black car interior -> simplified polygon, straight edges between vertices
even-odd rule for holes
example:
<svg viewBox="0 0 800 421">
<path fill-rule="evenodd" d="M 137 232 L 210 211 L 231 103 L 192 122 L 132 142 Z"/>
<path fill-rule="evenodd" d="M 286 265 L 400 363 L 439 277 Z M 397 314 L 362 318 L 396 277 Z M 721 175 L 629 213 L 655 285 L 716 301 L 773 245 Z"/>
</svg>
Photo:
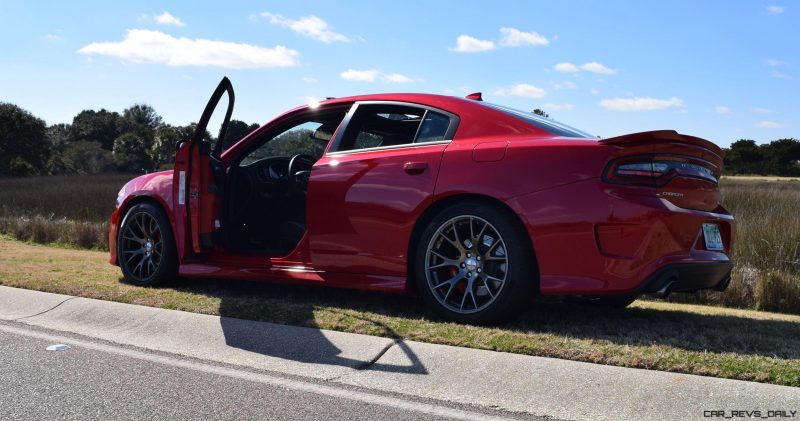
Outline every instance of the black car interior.
<svg viewBox="0 0 800 421">
<path fill-rule="evenodd" d="M 345 116 L 345 111 L 333 111 L 304 117 L 285 126 L 262 135 L 263 140 L 257 140 L 249 150 L 241 154 L 231 167 L 226 192 L 228 197 L 223 202 L 223 235 L 226 248 L 238 252 L 276 255 L 286 255 L 298 244 L 306 231 L 306 204 L 307 186 L 312 166 L 322 155 L 334 132 Z"/>
</svg>

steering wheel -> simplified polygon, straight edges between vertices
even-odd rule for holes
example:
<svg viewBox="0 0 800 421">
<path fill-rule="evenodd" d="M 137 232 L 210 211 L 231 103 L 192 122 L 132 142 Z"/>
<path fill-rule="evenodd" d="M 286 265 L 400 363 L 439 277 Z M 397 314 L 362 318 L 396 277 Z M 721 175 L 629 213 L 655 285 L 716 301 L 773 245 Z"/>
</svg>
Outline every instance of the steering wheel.
<svg viewBox="0 0 800 421">
<path fill-rule="evenodd" d="M 287 175 L 290 190 L 295 193 L 300 190 L 300 180 L 308 182 L 308 172 L 316 161 L 314 158 L 306 154 L 298 154 L 293 156 L 289 162 L 287 170 Z M 306 166 L 307 170 L 297 170 L 302 166 Z"/>
</svg>

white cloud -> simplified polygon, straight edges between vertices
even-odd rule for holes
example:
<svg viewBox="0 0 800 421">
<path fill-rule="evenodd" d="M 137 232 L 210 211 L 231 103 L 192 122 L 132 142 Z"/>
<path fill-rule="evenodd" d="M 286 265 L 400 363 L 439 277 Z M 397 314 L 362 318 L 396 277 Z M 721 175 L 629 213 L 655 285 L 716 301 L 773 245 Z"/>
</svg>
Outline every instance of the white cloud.
<svg viewBox="0 0 800 421">
<path fill-rule="evenodd" d="M 654 110 L 660 110 L 675 107 L 682 107 L 683 103 L 681 99 L 674 97 L 667 99 L 661 99 L 642 97 L 637 97 L 633 98 L 621 98 L 605 99 L 601 100 L 599 104 L 604 108 L 617 111 L 631 111 Z"/>
<path fill-rule="evenodd" d="M 340 33 L 334 32 L 327 22 L 317 16 L 311 15 L 296 20 L 287 18 L 279 14 L 273 14 L 265 11 L 261 16 L 269 19 L 270 23 L 279 25 L 287 28 L 306 37 L 318 40 L 325 43 L 342 42 L 350 42 L 349 38 Z"/>
<path fill-rule="evenodd" d="M 402 83 L 421 82 L 424 80 L 420 78 L 413 78 L 399 73 L 383 74 L 379 71 L 375 69 L 363 70 L 348 69 L 340 74 L 341 77 L 346 80 L 358 82 L 373 82 L 380 78 L 383 82 L 390 83 Z"/>
<path fill-rule="evenodd" d="M 158 24 L 172 26 L 183 27 L 187 25 L 183 22 L 178 18 L 166 11 L 159 15 L 154 18 L 156 23 Z"/>
<path fill-rule="evenodd" d="M 500 96 L 514 96 L 532 98 L 536 99 L 544 97 L 546 95 L 546 91 L 543 89 L 532 85 L 526 84 L 518 84 L 508 88 L 501 88 L 496 90 L 493 94 Z"/>
<path fill-rule="evenodd" d="M 558 83 L 553 83 L 552 85 L 554 90 L 569 89 L 576 89 L 577 85 L 573 82 L 569 81 L 566 81 Z"/>
<path fill-rule="evenodd" d="M 45 40 L 51 42 L 58 42 L 63 40 L 62 36 L 58 34 L 49 33 L 41 37 Z"/>
<path fill-rule="evenodd" d="M 566 73 L 574 73 L 578 72 L 582 70 L 594 73 L 610 75 L 616 73 L 616 70 L 609 68 L 598 62 L 587 62 L 580 66 L 578 66 L 570 62 L 563 62 L 555 65 L 554 68 L 556 71 Z"/>
<path fill-rule="evenodd" d="M 545 46 L 549 44 L 549 40 L 536 32 L 524 32 L 514 28 L 507 27 L 503 27 L 499 29 L 503 36 L 499 43 L 503 46 L 509 46 L 513 47 L 529 45 Z"/>
<path fill-rule="evenodd" d="M 729 107 L 723 106 L 716 106 L 715 109 L 716 112 L 720 114 L 730 114 L 733 112 L 732 111 Z"/>
<path fill-rule="evenodd" d="M 750 109 L 751 111 L 752 112 L 758 114 L 767 114 L 771 113 L 771 110 L 765 108 L 761 108 L 755 107 Z"/>
<path fill-rule="evenodd" d="M 559 72 L 571 73 L 578 72 L 579 70 L 577 66 L 575 64 L 567 62 L 562 62 L 564 63 L 559 63 L 554 66 L 554 69 Z"/>
<path fill-rule="evenodd" d="M 608 75 L 616 73 L 616 70 L 607 67 L 600 63 L 596 62 L 589 62 L 582 65 L 580 69 L 587 71 L 600 74 L 606 74 Z"/>
<path fill-rule="evenodd" d="M 375 81 L 379 74 L 379 70 L 362 70 L 348 69 L 340 74 L 341 77 L 346 80 L 360 82 L 371 82 Z"/>
<path fill-rule="evenodd" d="M 781 128 L 786 127 L 782 124 L 777 122 L 771 121 L 761 121 L 757 123 L 757 126 L 763 128 L 771 128 L 769 129 L 776 128 Z"/>
<path fill-rule="evenodd" d="M 768 59 L 765 61 L 768 66 L 770 66 L 774 67 L 779 66 L 783 64 L 781 61 L 774 59 Z"/>
<path fill-rule="evenodd" d="M 769 14 L 780 14 L 784 12 L 784 8 L 782 6 L 774 5 L 770 5 L 766 8 L 766 12 Z"/>
<path fill-rule="evenodd" d="M 416 82 L 420 82 L 423 80 L 416 78 L 416 79 L 402 74 L 396 73 L 391 73 L 393 74 L 384 75 L 380 78 L 385 82 L 394 83 L 405 83 Z"/>
<path fill-rule="evenodd" d="M 543 105 L 544 110 L 547 111 L 567 111 L 572 110 L 576 107 L 574 105 L 569 103 L 559 104 L 548 103 Z"/>
<path fill-rule="evenodd" d="M 781 79 L 791 79 L 793 78 L 785 73 L 775 70 L 770 73 L 770 75 L 771 77 Z"/>
<path fill-rule="evenodd" d="M 460 35 L 457 39 L 457 43 L 456 47 L 451 49 L 453 51 L 470 53 L 488 51 L 494 49 L 495 45 L 493 41 L 477 39 L 468 35 Z"/>
<path fill-rule="evenodd" d="M 149 30 L 133 29 L 127 31 L 125 38 L 118 42 L 92 42 L 77 51 L 82 54 L 94 54 L 115 57 L 125 62 L 140 63 L 162 63 L 172 66 L 212 66 L 235 69 L 297 66 L 299 52 L 279 45 L 272 48 L 266 48 L 249 44 L 219 41 L 204 39 L 177 38 L 159 31 Z"/>
<path fill-rule="evenodd" d="M 311 77 L 303 77 L 302 80 L 306 83 L 316 83 L 319 81 L 315 78 Z"/>
<path fill-rule="evenodd" d="M 589 90 L 592 95 L 596 95 L 599 94 L 600 91 L 598 89 L 593 88 Z"/>
</svg>

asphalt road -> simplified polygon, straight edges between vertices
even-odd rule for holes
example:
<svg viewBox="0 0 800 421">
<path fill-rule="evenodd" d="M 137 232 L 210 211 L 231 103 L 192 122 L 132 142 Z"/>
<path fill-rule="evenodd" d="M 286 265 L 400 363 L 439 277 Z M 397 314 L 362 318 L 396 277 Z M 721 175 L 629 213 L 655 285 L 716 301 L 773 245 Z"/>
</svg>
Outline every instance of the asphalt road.
<svg viewBox="0 0 800 421">
<path fill-rule="evenodd" d="M 530 417 L 488 410 L 409 398 L 400 395 L 384 394 L 336 385 L 332 386 L 321 381 L 276 377 L 272 374 L 126 347 L 77 336 L 67 336 L 70 348 L 65 351 L 46 351 L 56 338 L 64 339 L 63 333 L 51 337 L 49 331 L 34 329 L 14 323 L 0 323 L 0 368 L 0 419 L 274 419 L 297 420 L 320 419 L 412 419 L 417 420 L 452 418 L 473 419 Z"/>
</svg>

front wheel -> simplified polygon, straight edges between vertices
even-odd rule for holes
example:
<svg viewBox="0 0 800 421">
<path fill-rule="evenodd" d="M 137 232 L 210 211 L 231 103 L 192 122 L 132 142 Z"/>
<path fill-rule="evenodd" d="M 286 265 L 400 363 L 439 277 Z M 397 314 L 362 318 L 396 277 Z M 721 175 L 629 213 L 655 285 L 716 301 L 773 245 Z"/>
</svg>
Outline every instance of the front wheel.
<svg viewBox="0 0 800 421">
<path fill-rule="evenodd" d="M 518 226 L 512 214 L 496 207 L 477 202 L 465 202 L 446 208 L 432 219 L 421 236 L 416 253 L 415 268 L 418 291 L 425 301 L 437 312 L 447 318 L 462 322 L 486 323 L 506 320 L 515 314 L 524 302 L 532 300 L 536 280 L 535 259 L 524 229 Z"/>
<path fill-rule="evenodd" d="M 142 286 L 155 286 L 175 278 L 177 274 L 177 254 L 170 224 L 164 212 L 159 208 L 149 203 L 142 203 L 132 206 L 126 214 L 121 224 L 117 240 L 117 259 L 125 279 L 132 284 Z"/>
</svg>

